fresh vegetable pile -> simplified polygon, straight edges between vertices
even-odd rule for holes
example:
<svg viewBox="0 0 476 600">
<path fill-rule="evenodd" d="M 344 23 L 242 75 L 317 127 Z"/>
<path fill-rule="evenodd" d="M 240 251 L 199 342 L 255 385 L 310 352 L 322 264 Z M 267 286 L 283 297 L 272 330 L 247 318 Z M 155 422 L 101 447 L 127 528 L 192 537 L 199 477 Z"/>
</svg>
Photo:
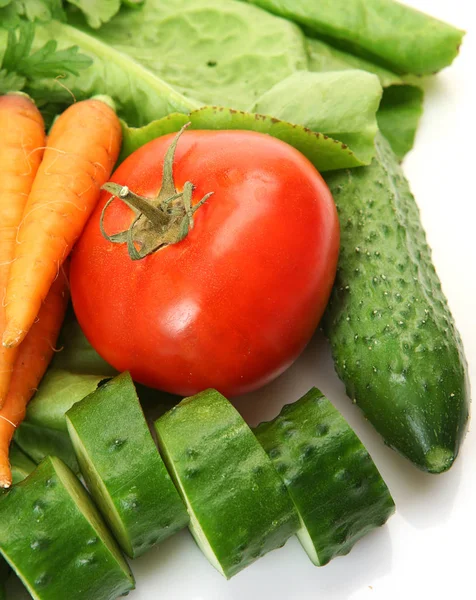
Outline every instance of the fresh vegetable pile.
<svg viewBox="0 0 476 600">
<path fill-rule="evenodd" d="M 251 430 L 229 400 L 271 382 L 296 360 L 321 322 L 331 345 L 335 366 L 349 396 L 388 444 L 422 470 L 438 474 L 452 467 L 464 437 L 469 414 L 469 388 L 463 347 L 432 261 L 417 207 L 399 163 L 413 144 L 424 98 L 420 77 L 436 73 L 455 59 L 464 32 L 391 0 L 319 2 L 319 11 L 310 0 L 115 0 L 105 3 L 0 1 L 0 267 L 0 488 L 0 600 L 11 567 L 35 599 L 112 599 L 134 588 L 134 578 L 122 553 L 134 559 L 187 526 L 209 562 L 228 579 L 296 534 L 313 564 L 321 566 L 346 553 L 369 531 L 384 524 L 395 510 L 394 500 L 367 450 L 331 402 L 314 388 L 271 420 Z M 157 446 L 149 428 L 153 419 Z"/>
</svg>

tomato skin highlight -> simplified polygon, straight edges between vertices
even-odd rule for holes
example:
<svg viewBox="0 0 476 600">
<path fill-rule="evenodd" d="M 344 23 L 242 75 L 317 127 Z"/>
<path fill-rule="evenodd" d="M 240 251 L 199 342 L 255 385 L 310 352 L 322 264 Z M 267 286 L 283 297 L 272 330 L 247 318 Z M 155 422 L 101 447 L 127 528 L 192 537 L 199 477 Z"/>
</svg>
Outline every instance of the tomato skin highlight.
<svg viewBox="0 0 476 600">
<path fill-rule="evenodd" d="M 185 131 L 179 140 L 174 161 L 174 181 L 179 191 L 187 180 L 194 184 L 193 203 L 197 203 L 208 191 L 214 194 L 194 213 L 195 224 L 185 239 L 135 262 L 129 258 L 126 244 L 112 244 L 101 235 L 99 224 L 102 210 L 111 194 L 104 192 L 73 253 L 70 279 L 74 310 L 86 336 L 98 353 L 119 371 L 129 370 L 135 380 L 149 386 L 185 396 L 212 387 L 229 397 L 257 389 L 277 377 L 298 357 L 314 332 L 326 306 L 335 276 L 339 246 L 339 226 L 335 204 L 323 179 L 310 162 L 294 148 L 270 136 L 249 131 Z M 160 189 L 164 154 L 173 139 L 173 134 L 152 140 L 128 157 L 110 178 L 140 195 L 154 197 Z M 105 228 L 109 235 L 130 227 L 133 211 L 116 198 L 106 213 Z"/>
</svg>

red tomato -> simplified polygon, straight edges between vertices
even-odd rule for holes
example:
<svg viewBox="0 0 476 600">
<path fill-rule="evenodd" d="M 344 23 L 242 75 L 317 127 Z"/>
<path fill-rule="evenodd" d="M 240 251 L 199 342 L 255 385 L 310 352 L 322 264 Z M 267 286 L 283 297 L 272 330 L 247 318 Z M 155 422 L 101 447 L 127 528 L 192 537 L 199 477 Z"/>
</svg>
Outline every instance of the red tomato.
<svg viewBox="0 0 476 600">
<path fill-rule="evenodd" d="M 177 394 L 191 395 L 211 386 L 229 397 L 259 388 L 279 375 L 297 358 L 311 337 L 325 309 L 335 277 L 339 244 L 339 225 L 334 201 L 323 179 L 310 162 L 293 147 L 270 136 L 249 131 L 185 131 L 178 143 L 173 167 L 176 190 L 182 190 L 186 180 L 194 183 L 193 204 L 210 191 L 214 195 L 195 212 L 195 226 L 182 241 L 162 248 L 139 261 L 131 261 L 125 244 L 112 244 L 100 232 L 100 214 L 111 194 L 104 192 L 73 253 L 71 268 L 71 291 L 76 315 L 87 337 L 96 351 L 119 371 L 129 370 L 137 382 Z M 174 136 L 168 134 L 145 145 L 124 160 L 111 179 L 142 196 L 155 197 L 160 189 L 164 156 Z M 129 228 L 134 213 L 120 200 L 114 199 L 105 215 L 105 229 L 109 234 Z"/>
</svg>

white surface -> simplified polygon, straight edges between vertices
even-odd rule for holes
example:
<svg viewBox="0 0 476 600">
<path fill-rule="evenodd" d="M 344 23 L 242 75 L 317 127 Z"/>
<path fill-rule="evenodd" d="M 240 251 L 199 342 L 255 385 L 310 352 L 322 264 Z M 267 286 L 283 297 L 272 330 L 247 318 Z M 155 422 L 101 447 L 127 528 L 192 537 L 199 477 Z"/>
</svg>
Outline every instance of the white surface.
<svg viewBox="0 0 476 600">
<path fill-rule="evenodd" d="M 296 400 L 313 385 L 317 385 L 343 413 L 367 447 L 391 490 L 397 505 L 397 513 L 388 524 L 360 541 L 348 556 L 339 558 L 324 568 L 313 567 L 295 537 L 282 549 L 270 553 L 228 582 L 209 565 L 187 531 L 182 532 L 133 563 L 138 589 L 129 596 L 130 600 L 268 600 L 305 600 L 317 598 L 328 600 L 437 600 L 451 598 L 476 598 L 476 570 L 474 548 L 476 533 L 476 429 L 469 432 L 459 458 L 449 473 L 439 476 L 425 475 L 385 446 L 379 436 L 347 398 L 334 371 L 328 347 L 317 335 L 298 362 L 276 381 L 259 392 L 242 399 L 236 405 L 252 425 L 275 416 L 283 404 Z M 476 173 L 475 126 L 476 97 L 474 83 L 476 59 L 476 26 L 473 0 L 406 0 L 409 4 L 468 30 L 460 57 L 427 88 L 425 110 L 414 149 L 406 158 L 404 167 L 418 201 L 438 272 L 457 324 L 463 337 L 473 385 L 476 389 L 476 198 L 474 178 Z"/>
</svg>

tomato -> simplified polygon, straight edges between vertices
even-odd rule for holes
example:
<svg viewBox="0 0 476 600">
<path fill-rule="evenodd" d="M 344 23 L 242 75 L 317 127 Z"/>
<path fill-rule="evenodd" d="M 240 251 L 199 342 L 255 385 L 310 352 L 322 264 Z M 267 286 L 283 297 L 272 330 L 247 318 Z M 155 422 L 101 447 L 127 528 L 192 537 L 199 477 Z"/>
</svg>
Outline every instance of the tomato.
<svg viewBox="0 0 476 600">
<path fill-rule="evenodd" d="M 211 386 L 229 397 L 259 388 L 279 375 L 297 358 L 311 337 L 325 309 L 335 277 L 339 243 L 339 227 L 335 204 L 323 179 L 310 162 L 293 147 L 270 136 L 250 131 L 186 131 L 179 139 L 173 165 L 175 188 L 182 191 L 187 180 L 193 183 L 193 206 L 208 192 L 214 193 L 194 214 L 194 226 L 183 240 L 161 248 L 140 260 L 130 260 L 126 243 L 110 243 L 100 232 L 100 215 L 111 194 L 105 191 L 73 253 L 71 268 L 71 291 L 75 312 L 88 340 L 99 354 L 119 371 L 129 370 L 137 382 L 177 394 L 191 395 Z M 174 136 L 169 134 L 145 145 L 124 160 L 111 179 L 139 195 L 155 198 L 160 188 L 165 154 Z M 110 234 L 129 228 L 135 215 L 120 199 L 114 198 L 104 214 L 104 229 Z"/>
</svg>

